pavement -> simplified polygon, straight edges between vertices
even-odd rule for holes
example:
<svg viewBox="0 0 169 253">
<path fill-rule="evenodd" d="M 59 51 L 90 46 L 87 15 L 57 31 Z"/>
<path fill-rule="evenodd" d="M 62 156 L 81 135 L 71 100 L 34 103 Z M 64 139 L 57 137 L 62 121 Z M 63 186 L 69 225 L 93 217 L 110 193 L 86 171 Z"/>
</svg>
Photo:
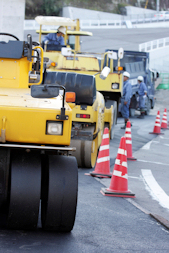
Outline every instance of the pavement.
<svg viewBox="0 0 169 253">
<path fill-rule="evenodd" d="M 168 101 L 169 94 L 169 90 L 160 90 L 156 92 L 156 103 L 155 108 L 151 112 L 152 119 L 150 116 L 151 124 L 149 122 L 149 132 L 145 133 L 145 138 L 152 138 L 151 140 L 149 139 L 146 144 L 145 144 L 136 151 L 133 152 L 133 157 L 138 159 L 135 161 L 127 161 L 128 171 L 128 184 L 129 190 L 135 193 L 136 199 L 125 199 L 135 206 L 145 213 L 149 214 L 156 219 L 166 227 L 169 228 L 169 186 L 168 182 L 169 174 L 169 129 L 161 130 L 162 135 L 150 134 L 148 133 L 153 131 L 153 126 L 155 122 L 152 118 L 155 118 L 158 110 L 162 111 L 161 112 L 161 119 L 162 119 L 164 108 L 167 108 L 169 112 L 169 99 Z M 117 144 L 115 147 L 114 143 L 110 143 L 110 156 L 111 166 L 110 170 L 113 171 L 115 161 L 114 156 L 115 152 L 117 153 L 118 148 Z M 110 185 L 111 179 L 98 179 L 107 189 Z M 115 135 L 120 132 L 119 125 L 116 124 Z M 122 123 L 124 119 L 118 119 L 118 123 Z M 130 132 L 134 132 L 134 127 L 132 127 Z M 139 138 L 139 134 L 137 136 L 133 138 Z"/>
</svg>

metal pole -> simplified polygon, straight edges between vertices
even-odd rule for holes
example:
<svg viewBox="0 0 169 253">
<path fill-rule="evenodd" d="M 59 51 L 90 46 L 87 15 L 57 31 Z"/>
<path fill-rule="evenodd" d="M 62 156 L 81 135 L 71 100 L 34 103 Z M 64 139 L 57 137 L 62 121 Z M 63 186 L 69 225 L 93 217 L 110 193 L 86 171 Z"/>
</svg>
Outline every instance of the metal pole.
<svg viewBox="0 0 169 253">
<path fill-rule="evenodd" d="M 161 0 L 157 0 L 156 5 L 156 9 L 158 13 L 159 11 L 159 1 Z"/>
</svg>

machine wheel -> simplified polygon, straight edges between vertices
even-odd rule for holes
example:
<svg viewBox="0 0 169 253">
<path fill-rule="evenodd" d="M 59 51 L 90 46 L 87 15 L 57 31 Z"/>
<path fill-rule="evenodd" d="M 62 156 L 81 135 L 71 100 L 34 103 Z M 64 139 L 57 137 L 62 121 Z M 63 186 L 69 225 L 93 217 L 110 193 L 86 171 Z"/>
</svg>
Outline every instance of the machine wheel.
<svg viewBox="0 0 169 253">
<path fill-rule="evenodd" d="M 145 115 L 149 115 L 150 113 L 151 106 L 151 102 L 149 98 L 147 96 L 147 108 L 145 112 Z"/>
<path fill-rule="evenodd" d="M 82 140 L 78 140 L 72 139 L 71 141 L 71 145 L 72 147 L 76 147 L 76 151 L 71 154 L 76 157 L 78 165 L 78 167 L 85 168 L 93 168 L 95 165 L 97 157 L 98 151 L 98 136 L 96 136 L 96 138 L 92 141 Z M 85 129 L 87 130 L 85 131 L 89 131 L 92 133 L 89 135 L 93 136 L 94 131 L 94 127 L 89 127 Z M 84 128 L 83 130 L 85 130 Z"/>
<path fill-rule="evenodd" d="M 10 165 L 10 149 L 0 148 L 0 223 L 1 227 L 5 227 L 6 225 L 7 216 L 8 210 L 8 191 L 9 183 Z"/>
<path fill-rule="evenodd" d="M 46 161 L 45 165 L 42 169 L 42 180 L 41 213 L 42 225 L 43 229 L 47 230 L 51 230 L 59 232 L 69 232 L 73 229 L 75 219 L 76 211 L 77 200 L 78 184 L 78 172 L 77 163 L 75 157 L 60 156 L 54 155 L 46 155 Z"/>
<path fill-rule="evenodd" d="M 41 162 L 39 153 L 32 151 L 28 153 L 23 150 L 16 150 L 12 152 L 11 159 L 11 181 L 10 196 L 9 205 L 8 224 L 8 228 L 13 229 L 35 229 L 37 226 L 39 210 L 40 199 L 41 181 Z"/>
<path fill-rule="evenodd" d="M 133 117 L 135 116 L 135 109 L 134 108 L 130 108 L 130 116 Z"/>
<path fill-rule="evenodd" d="M 111 141 L 114 137 L 115 129 L 115 125 L 117 122 L 117 102 L 116 101 L 112 101 L 113 109 L 113 123 L 111 128 L 110 137 Z"/>
</svg>

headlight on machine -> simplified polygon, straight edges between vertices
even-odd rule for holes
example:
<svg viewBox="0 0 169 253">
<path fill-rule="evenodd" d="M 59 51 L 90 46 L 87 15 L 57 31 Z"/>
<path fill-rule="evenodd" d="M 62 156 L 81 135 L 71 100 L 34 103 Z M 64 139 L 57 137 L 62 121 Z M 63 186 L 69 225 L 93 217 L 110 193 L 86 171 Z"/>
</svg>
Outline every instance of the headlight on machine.
<svg viewBox="0 0 169 253">
<path fill-rule="evenodd" d="M 112 89 L 119 89 L 119 83 L 112 83 Z"/>
<path fill-rule="evenodd" d="M 51 135 L 62 135 L 63 131 L 63 122 L 53 121 L 47 121 L 46 126 L 46 134 Z"/>
</svg>

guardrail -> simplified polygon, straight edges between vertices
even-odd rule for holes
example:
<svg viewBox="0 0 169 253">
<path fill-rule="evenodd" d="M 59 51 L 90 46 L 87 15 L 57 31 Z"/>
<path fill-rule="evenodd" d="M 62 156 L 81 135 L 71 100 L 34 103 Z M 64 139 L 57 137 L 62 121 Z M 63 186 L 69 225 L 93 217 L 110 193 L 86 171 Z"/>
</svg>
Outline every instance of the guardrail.
<svg viewBox="0 0 169 253">
<path fill-rule="evenodd" d="M 148 52 L 158 49 L 169 46 L 169 37 L 164 38 L 160 39 L 147 42 L 140 44 L 139 45 L 139 51 L 146 52 Z"/>
<path fill-rule="evenodd" d="M 91 29 L 90 28 L 94 29 L 101 28 L 125 28 L 126 26 L 124 21 L 118 20 L 80 20 L 80 24 L 82 29 L 85 28 Z M 39 29 L 39 24 L 34 20 L 25 20 L 24 23 L 24 30 L 34 30 Z M 56 29 L 56 26 L 47 26 L 43 25 L 43 29 L 45 30 Z"/>
<path fill-rule="evenodd" d="M 109 28 L 124 28 L 128 27 L 128 23 L 130 23 L 132 25 L 150 23 L 157 23 L 162 22 L 169 21 L 169 17 L 158 17 L 150 16 L 152 17 L 140 16 L 142 15 L 138 16 L 134 19 L 129 19 L 129 16 L 123 16 L 123 18 L 119 20 L 80 20 L 81 28 L 95 29 L 100 28 L 98 29 L 104 28 L 108 29 Z M 39 29 L 39 27 L 38 23 L 34 20 L 25 20 L 24 23 L 24 30 L 34 30 Z M 43 29 L 49 30 L 50 29 L 54 29 L 57 27 L 53 26 L 43 26 Z"/>
</svg>

